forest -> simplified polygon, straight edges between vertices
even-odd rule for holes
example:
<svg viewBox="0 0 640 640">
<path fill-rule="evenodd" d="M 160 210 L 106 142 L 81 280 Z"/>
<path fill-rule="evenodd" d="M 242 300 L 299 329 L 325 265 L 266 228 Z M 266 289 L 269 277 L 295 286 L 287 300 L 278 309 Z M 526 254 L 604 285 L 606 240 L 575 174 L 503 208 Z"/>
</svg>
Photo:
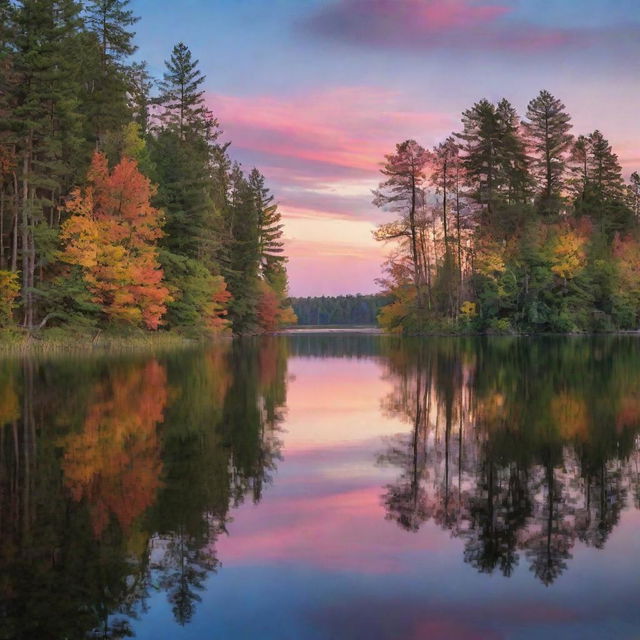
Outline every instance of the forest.
<svg viewBox="0 0 640 640">
<path fill-rule="evenodd" d="M 205 102 L 203 73 L 187 45 L 178 42 L 169 53 L 163 76 L 157 80 L 150 75 L 146 63 L 133 60 L 136 17 L 125 0 L 0 0 L 0 326 L 8 333 L 58 328 L 76 333 L 135 327 L 150 331 L 161 329 L 200 335 L 225 332 L 240 334 L 269 331 L 296 320 L 288 301 L 286 261 L 280 212 L 262 174 L 254 168 L 247 172 L 231 158 L 219 124 Z"/>
<path fill-rule="evenodd" d="M 462 113 L 461 129 L 430 150 L 411 139 L 398 144 L 394 152 L 385 157 L 382 182 L 374 194 L 374 204 L 395 217 L 377 228 L 375 238 L 394 247 L 379 284 L 392 301 L 380 311 L 380 324 L 388 330 L 406 334 L 443 333 L 491 333 L 590 332 L 638 329 L 640 307 L 640 175 L 634 171 L 625 182 L 619 159 L 602 132 L 574 133 L 571 116 L 561 100 L 544 90 L 528 104 L 523 119 L 508 100 L 481 100 Z"/>
<path fill-rule="evenodd" d="M 297 318 L 299 325 L 375 325 L 377 321 L 377 315 L 380 309 L 391 301 L 388 297 L 378 295 L 358 295 L 307 297 L 291 298 L 291 305 Z"/>
</svg>

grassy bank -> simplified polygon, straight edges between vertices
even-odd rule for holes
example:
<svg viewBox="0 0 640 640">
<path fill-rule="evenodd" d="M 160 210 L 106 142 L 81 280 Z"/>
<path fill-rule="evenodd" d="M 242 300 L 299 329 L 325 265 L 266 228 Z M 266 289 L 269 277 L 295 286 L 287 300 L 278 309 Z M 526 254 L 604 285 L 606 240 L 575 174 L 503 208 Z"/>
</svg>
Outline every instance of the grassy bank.
<svg viewBox="0 0 640 640">
<path fill-rule="evenodd" d="M 116 331 L 76 330 L 53 328 L 40 331 L 30 332 L 14 329 L 0 331 L 0 356 L 14 354 L 32 354 L 102 352 L 115 352 L 156 350 L 165 350 L 188 347 L 210 342 L 214 339 L 201 335 L 185 335 L 177 332 L 165 331 L 151 332 L 139 330 Z"/>
</svg>

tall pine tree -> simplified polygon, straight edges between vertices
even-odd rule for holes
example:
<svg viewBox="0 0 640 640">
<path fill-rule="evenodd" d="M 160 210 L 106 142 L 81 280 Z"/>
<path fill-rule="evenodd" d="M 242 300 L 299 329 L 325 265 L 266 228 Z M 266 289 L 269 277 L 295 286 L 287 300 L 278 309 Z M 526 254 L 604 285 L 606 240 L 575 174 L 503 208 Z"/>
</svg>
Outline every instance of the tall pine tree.
<svg viewBox="0 0 640 640">
<path fill-rule="evenodd" d="M 539 210 L 545 215 L 557 214 L 561 208 L 565 174 L 566 156 L 571 147 L 573 139 L 571 133 L 571 119 L 564 104 L 545 90 L 529 103 L 524 124 L 528 142 L 533 156 L 532 168 L 539 185 L 537 200 Z"/>
</svg>

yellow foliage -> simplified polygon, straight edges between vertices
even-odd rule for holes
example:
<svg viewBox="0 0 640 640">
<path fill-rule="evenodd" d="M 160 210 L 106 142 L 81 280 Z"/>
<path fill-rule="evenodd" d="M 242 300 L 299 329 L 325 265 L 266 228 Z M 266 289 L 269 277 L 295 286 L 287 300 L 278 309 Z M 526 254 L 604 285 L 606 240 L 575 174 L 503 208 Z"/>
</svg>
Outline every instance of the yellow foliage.
<svg viewBox="0 0 640 640">
<path fill-rule="evenodd" d="M 588 412 L 584 399 L 572 393 L 565 392 L 561 392 L 554 397 L 551 401 L 550 413 L 556 427 L 563 438 L 568 440 L 578 438 L 586 441 L 588 434 Z"/>
<path fill-rule="evenodd" d="M 477 303 L 470 301 L 465 301 L 462 305 L 460 309 L 462 315 L 467 319 L 471 319 L 477 317 Z"/>
<path fill-rule="evenodd" d="M 381 308 L 378 315 L 378 323 L 380 327 L 387 331 L 399 333 L 402 331 L 402 322 L 408 313 L 408 306 L 406 302 L 402 300 L 396 300 L 396 301 Z"/>
<path fill-rule="evenodd" d="M 505 272 L 506 268 L 505 262 L 501 250 L 495 245 L 489 245 L 482 248 L 478 253 L 476 262 L 476 266 L 478 273 L 495 280 L 499 276 Z"/>
<path fill-rule="evenodd" d="M 555 241 L 552 248 L 552 264 L 551 269 L 554 274 L 566 280 L 572 279 L 584 268 L 586 261 L 585 245 L 586 241 L 584 237 L 572 230 L 568 229 L 560 232 Z"/>
<path fill-rule="evenodd" d="M 20 417 L 20 405 L 18 395 L 17 395 L 13 379 L 5 382 L 0 387 L 0 427 L 16 420 Z"/>
<path fill-rule="evenodd" d="M 20 286 L 17 272 L 0 270 L 0 326 L 5 327 L 13 322 L 13 311 L 15 306 L 15 302 L 20 290 Z"/>
</svg>

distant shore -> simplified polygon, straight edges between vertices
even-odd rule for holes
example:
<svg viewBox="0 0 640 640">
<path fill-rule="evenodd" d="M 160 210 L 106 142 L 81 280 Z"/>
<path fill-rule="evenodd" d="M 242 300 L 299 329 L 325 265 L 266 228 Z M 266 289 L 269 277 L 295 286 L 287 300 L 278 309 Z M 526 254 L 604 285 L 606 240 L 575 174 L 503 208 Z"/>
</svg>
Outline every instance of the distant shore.
<svg viewBox="0 0 640 640">
<path fill-rule="evenodd" d="M 274 332 L 274 335 L 319 334 L 342 334 L 347 333 L 370 334 L 385 334 L 385 331 L 373 325 L 305 325 L 303 326 L 296 326 Z"/>
</svg>

